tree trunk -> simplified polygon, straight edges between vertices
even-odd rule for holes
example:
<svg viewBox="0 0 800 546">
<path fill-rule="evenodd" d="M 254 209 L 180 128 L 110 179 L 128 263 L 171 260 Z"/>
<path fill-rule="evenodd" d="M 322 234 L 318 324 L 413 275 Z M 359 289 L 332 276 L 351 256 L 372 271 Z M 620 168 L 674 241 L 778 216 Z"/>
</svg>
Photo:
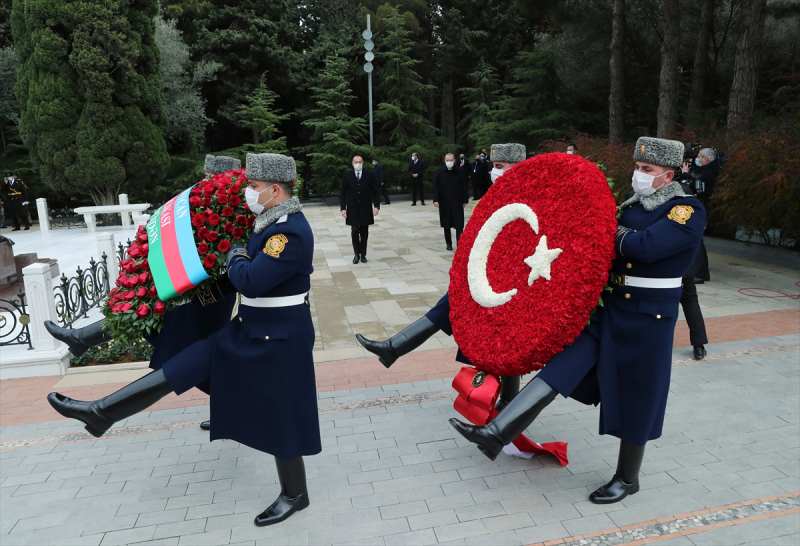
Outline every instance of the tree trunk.
<svg viewBox="0 0 800 546">
<path fill-rule="evenodd" d="M 677 118 L 679 44 L 680 40 L 680 11 L 679 0 L 662 0 L 662 14 L 664 22 L 663 28 L 664 33 L 661 45 L 661 66 L 659 82 L 659 99 L 657 115 L 657 136 L 663 138 L 673 138 L 676 132 Z"/>
<path fill-rule="evenodd" d="M 727 121 L 727 127 L 729 131 L 740 131 L 748 129 L 751 125 L 755 104 L 759 67 L 759 59 L 764 25 L 766 0 L 752 0 L 742 5 L 739 29 L 740 33 L 736 48 L 733 79 L 730 94 Z"/>
<path fill-rule="evenodd" d="M 698 123 L 702 116 L 706 83 L 709 62 L 709 46 L 712 29 L 715 4 L 715 0 L 703 0 L 701 15 L 701 24 L 697 41 L 693 65 L 692 80 L 688 112 L 688 118 L 692 124 Z"/>
<path fill-rule="evenodd" d="M 624 52 L 623 48 L 624 36 L 624 26 L 625 0 L 614 0 L 612 14 L 612 34 L 610 46 L 610 58 L 609 62 L 610 82 L 609 105 L 609 141 L 613 144 L 621 144 L 624 138 Z"/>
<path fill-rule="evenodd" d="M 441 112 L 441 130 L 442 134 L 446 139 L 448 143 L 455 143 L 455 120 L 454 107 L 453 84 L 452 78 L 449 78 L 442 87 Z"/>
</svg>

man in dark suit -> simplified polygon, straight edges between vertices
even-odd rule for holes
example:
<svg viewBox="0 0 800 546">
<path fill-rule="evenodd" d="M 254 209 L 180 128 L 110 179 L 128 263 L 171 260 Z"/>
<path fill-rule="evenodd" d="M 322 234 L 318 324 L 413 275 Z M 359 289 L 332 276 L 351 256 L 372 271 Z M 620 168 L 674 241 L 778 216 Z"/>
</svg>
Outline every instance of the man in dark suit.
<svg viewBox="0 0 800 546">
<path fill-rule="evenodd" d="M 373 175 L 364 169 L 364 161 L 362 156 L 356 154 L 352 159 L 352 169 L 347 171 L 342 182 L 340 197 L 340 206 L 341 214 L 351 228 L 351 234 L 354 253 L 353 264 L 368 263 L 366 255 L 369 225 L 374 224 L 374 217 L 378 214 L 380 207 L 379 191 Z"/>
<path fill-rule="evenodd" d="M 417 197 L 419 196 L 422 205 L 425 206 L 424 195 L 423 178 L 425 167 L 425 165 L 420 156 L 415 151 L 410 158 L 408 170 L 411 176 L 412 196 L 412 206 L 416 206 Z"/>
<path fill-rule="evenodd" d="M 436 173 L 434 177 L 434 206 L 439 209 L 440 224 L 443 229 L 447 250 L 452 250 L 452 240 L 451 229 L 456 229 L 456 241 L 458 241 L 464 228 L 464 207 L 468 199 L 468 193 L 465 172 L 455 164 L 454 154 L 446 153 L 444 160 L 444 164 Z"/>
<path fill-rule="evenodd" d="M 487 190 L 490 184 L 490 164 L 487 159 L 487 155 L 483 149 L 476 157 L 471 166 L 471 180 L 473 192 L 473 198 L 476 200 L 480 199 Z"/>
</svg>

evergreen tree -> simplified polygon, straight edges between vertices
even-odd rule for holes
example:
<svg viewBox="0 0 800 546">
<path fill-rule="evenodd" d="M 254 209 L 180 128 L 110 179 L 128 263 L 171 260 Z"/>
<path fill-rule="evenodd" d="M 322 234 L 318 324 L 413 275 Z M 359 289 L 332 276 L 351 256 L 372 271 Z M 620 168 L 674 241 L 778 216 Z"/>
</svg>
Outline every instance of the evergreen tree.
<svg viewBox="0 0 800 546">
<path fill-rule="evenodd" d="M 265 74 L 259 81 L 258 86 L 245 99 L 244 104 L 237 109 L 236 118 L 239 126 L 249 129 L 252 133 L 253 142 L 256 146 L 248 147 L 252 151 L 279 153 L 287 154 L 286 136 L 278 137 L 279 125 L 289 118 L 289 115 L 283 114 L 275 107 L 277 96 L 267 85 Z"/>
<path fill-rule="evenodd" d="M 505 85 L 501 98 L 496 103 L 490 114 L 491 121 L 485 126 L 492 142 L 509 141 L 524 143 L 531 149 L 535 149 L 542 140 L 562 137 L 568 125 L 567 116 L 561 109 L 561 103 L 559 95 L 560 87 L 556 74 L 552 54 L 548 51 L 529 47 L 516 55 L 511 72 L 511 81 Z"/>
<path fill-rule="evenodd" d="M 210 121 L 205 112 L 206 106 L 200 87 L 203 82 L 212 79 L 219 69 L 219 65 L 201 62 L 196 64 L 191 64 L 189 48 L 184 42 L 174 20 L 165 20 L 159 16 L 156 20 L 155 40 L 158 47 L 160 59 L 160 73 L 165 123 L 165 136 L 171 152 L 188 152 L 202 148 L 206 128 Z"/>
<path fill-rule="evenodd" d="M 465 113 L 459 128 L 466 136 L 470 144 L 475 148 L 486 146 L 491 143 L 492 132 L 494 131 L 493 118 L 493 108 L 501 95 L 501 85 L 496 70 L 482 58 L 474 71 L 468 75 L 472 86 L 459 89 L 459 92 L 463 98 L 463 109 Z"/>
<path fill-rule="evenodd" d="M 347 62 L 343 54 L 343 49 L 338 49 L 326 56 L 322 71 L 317 76 L 317 84 L 311 87 L 311 99 L 313 104 L 306 120 L 302 123 L 311 130 L 311 143 L 308 148 L 314 191 L 319 194 L 335 191 L 340 183 L 342 174 L 349 165 L 353 154 L 362 153 L 363 141 L 367 131 L 367 124 L 363 118 L 350 116 L 349 108 L 354 98 L 347 76 Z"/>
<path fill-rule="evenodd" d="M 19 113 L 17 101 L 14 92 L 16 74 L 17 58 L 13 48 L 10 47 L 0 48 L 0 155 L 5 154 L 12 136 L 16 133 L 16 128 L 19 118 Z"/>
<path fill-rule="evenodd" d="M 157 0 L 143 0 L 133 3 L 80 0 L 66 3 L 59 0 L 43 0 L 35 3 L 15 1 L 12 8 L 12 29 L 19 62 L 17 94 L 21 106 L 20 119 L 21 134 L 42 179 L 49 186 L 69 192 L 88 194 L 98 203 L 112 203 L 121 189 L 132 193 L 161 179 L 168 159 L 160 125 L 162 121 L 158 58 L 158 51 L 154 41 L 154 18 L 157 13 Z"/>
<path fill-rule="evenodd" d="M 420 61 L 412 57 L 414 42 L 405 17 L 394 7 L 388 4 L 383 4 L 378 11 L 379 32 L 380 40 L 376 42 L 376 57 L 379 61 L 380 67 L 376 71 L 377 77 L 378 102 L 375 113 L 375 120 L 379 128 L 379 139 L 383 145 L 387 145 L 396 153 L 405 155 L 416 142 L 424 142 L 434 136 L 434 130 L 426 116 L 425 97 L 434 90 L 434 86 L 423 83 L 417 69 Z"/>
</svg>

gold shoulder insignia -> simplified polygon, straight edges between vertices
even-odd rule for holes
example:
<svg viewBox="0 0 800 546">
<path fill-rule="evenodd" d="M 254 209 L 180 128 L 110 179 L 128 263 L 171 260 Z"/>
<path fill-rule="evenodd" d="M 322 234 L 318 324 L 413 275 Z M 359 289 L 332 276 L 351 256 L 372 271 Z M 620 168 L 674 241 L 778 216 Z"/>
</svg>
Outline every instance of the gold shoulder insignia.
<svg viewBox="0 0 800 546">
<path fill-rule="evenodd" d="M 267 241 L 263 249 L 264 253 L 274 258 L 278 258 L 284 250 L 288 239 L 285 234 L 277 234 L 270 237 Z"/>
<path fill-rule="evenodd" d="M 677 205 L 672 208 L 668 214 L 668 219 L 669 219 L 683 225 L 685 225 L 692 215 L 694 211 L 693 207 L 688 205 Z"/>
</svg>

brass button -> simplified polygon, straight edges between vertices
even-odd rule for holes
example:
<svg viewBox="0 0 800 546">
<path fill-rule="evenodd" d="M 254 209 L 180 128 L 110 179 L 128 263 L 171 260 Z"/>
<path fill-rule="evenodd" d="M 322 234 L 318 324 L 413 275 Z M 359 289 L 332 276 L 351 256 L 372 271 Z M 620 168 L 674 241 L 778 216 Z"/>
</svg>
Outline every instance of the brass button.
<svg viewBox="0 0 800 546">
<path fill-rule="evenodd" d="M 269 340 L 271 338 L 269 336 L 265 336 L 265 340 Z"/>
<path fill-rule="evenodd" d="M 633 265 L 633 264 L 629 262 L 625 264 L 627 269 L 632 269 Z"/>
<path fill-rule="evenodd" d="M 625 293 L 624 296 L 625 299 L 629 299 L 631 298 L 631 294 L 629 293 Z"/>
<path fill-rule="evenodd" d="M 662 318 L 660 314 L 657 314 L 656 317 L 657 319 L 661 319 Z"/>
</svg>

